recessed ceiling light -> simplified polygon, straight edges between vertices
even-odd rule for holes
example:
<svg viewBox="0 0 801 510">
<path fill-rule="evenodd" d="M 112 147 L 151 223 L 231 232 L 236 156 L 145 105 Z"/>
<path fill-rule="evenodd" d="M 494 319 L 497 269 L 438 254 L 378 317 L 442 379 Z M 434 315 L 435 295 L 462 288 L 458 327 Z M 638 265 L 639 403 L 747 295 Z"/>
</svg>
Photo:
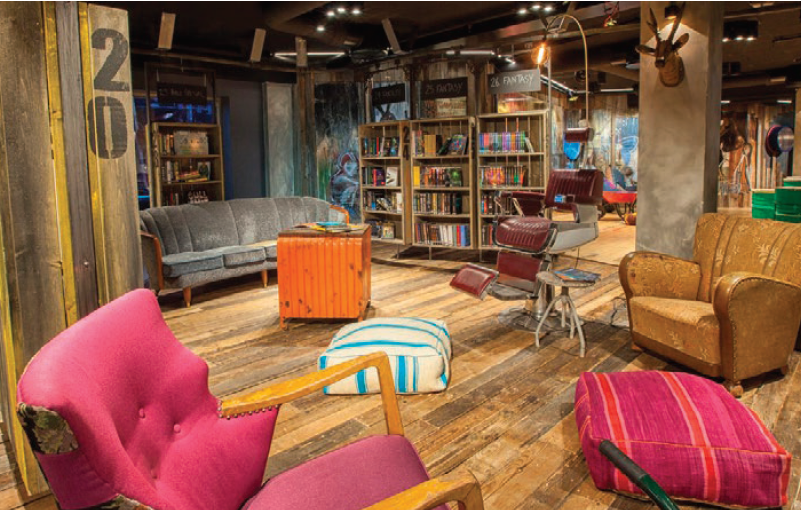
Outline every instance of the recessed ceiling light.
<svg viewBox="0 0 801 510">
<path fill-rule="evenodd" d="M 336 14 L 335 10 L 333 8 L 329 8 L 326 12 L 326 16 L 330 18 L 335 16 Z"/>
<path fill-rule="evenodd" d="M 539 3 L 536 3 L 532 5 L 531 8 L 532 11 L 536 11 L 540 10 L 541 6 Z"/>
<path fill-rule="evenodd" d="M 320 33 L 325 32 L 326 30 L 326 28 L 324 24 L 318 24 L 316 27 L 316 31 Z"/>
<path fill-rule="evenodd" d="M 517 14 L 521 16 L 525 15 L 528 12 L 526 8 L 525 7 L 521 7 L 517 10 Z"/>
<path fill-rule="evenodd" d="M 543 8 L 544 12 L 549 12 L 553 11 L 554 7 L 551 5 L 545 5 Z"/>
<path fill-rule="evenodd" d="M 345 6 L 344 5 L 340 5 L 336 7 L 336 12 L 340 14 L 343 14 L 347 12 L 347 10 Z"/>
</svg>

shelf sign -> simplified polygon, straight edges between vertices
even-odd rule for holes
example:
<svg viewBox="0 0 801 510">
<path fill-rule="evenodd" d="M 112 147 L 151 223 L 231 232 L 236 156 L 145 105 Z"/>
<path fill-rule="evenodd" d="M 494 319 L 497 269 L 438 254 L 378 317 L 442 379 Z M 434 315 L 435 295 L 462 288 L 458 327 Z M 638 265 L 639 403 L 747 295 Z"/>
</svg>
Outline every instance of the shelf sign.
<svg viewBox="0 0 801 510">
<path fill-rule="evenodd" d="M 382 87 L 372 89 L 372 105 L 379 105 L 403 102 L 406 100 L 406 91 L 405 84 L 399 84 L 395 85 Z"/>
<path fill-rule="evenodd" d="M 512 72 L 497 73 L 489 76 L 489 91 L 493 94 L 503 94 L 517 92 L 532 92 L 541 90 L 541 83 L 539 70 L 516 71 Z"/>
<path fill-rule="evenodd" d="M 428 100 L 448 98 L 459 97 L 463 97 L 468 95 L 467 88 L 467 78 L 455 78 L 451 79 L 445 79 L 425 81 L 421 82 L 421 100 Z"/>
<path fill-rule="evenodd" d="M 157 83 L 157 95 L 159 103 L 170 104 L 183 104 L 206 105 L 208 101 L 207 98 L 207 88 L 204 86 L 182 84 L 162 83 Z"/>
</svg>

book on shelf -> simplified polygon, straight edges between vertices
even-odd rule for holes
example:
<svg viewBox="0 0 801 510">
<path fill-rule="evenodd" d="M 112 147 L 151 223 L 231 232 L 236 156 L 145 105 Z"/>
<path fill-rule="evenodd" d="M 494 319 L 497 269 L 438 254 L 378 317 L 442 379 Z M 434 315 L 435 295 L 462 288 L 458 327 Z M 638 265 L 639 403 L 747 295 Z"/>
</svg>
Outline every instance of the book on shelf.
<svg viewBox="0 0 801 510">
<path fill-rule="evenodd" d="M 479 167 L 479 171 L 480 187 L 524 187 L 529 185 L 527 177 L 528 173 L 528 166 L 514 166 L 488 165 Z"/>
<path fill-rule="evenodd" d="M 364 199 L 363 208 L 365 212 L 379 212 L 383 211 L 395 213 L 401 213 L 403 207 L 402 192 L 390 192 L 382 190 L 369 190 L 364 192 L 363 197 Z"/>
<path fill-rule="evenodd" d="M 414 186 L 419 187 L 460 187 L 464 186 L 463 176 L 461 167 L 433 167 L 435 166 L 422 167 L 416 166 L 413 170 L 413 176 Z"/>
<path fill-rule="evenodd" d="M 522 153 L 533 152 L 533 148 L 525 132 L 488 132 L 479 134 L 478 138 L 479 148 L 479 154 L 508 153 Z"/>
<path fill-rule="evenodd" d="M 436 192 L 432 193 L 428 192 L 423 193 L 417 192 L 413 197 L 413 202 L 412 204 L 414 212 L 420 214 L 441 214 L 445 215 L 452 214 L 463 214 L 463 198 L 461 193 L 457 192 Z"/>
<path fill-rule="evenodd" d="M 495 223 L 487 223 L 482 225 L 481 234 L 481 246 L 494 246 Z"/>
<path fill-rule="evenodd" d="M 366 137 L 362 139 L 362 155 L 368 157 L 397 157 L 399 154 L 399 148 L 400 144 L 399 137 Z"/>
<path fill-rule="evenodd" d="M 516 214 L 514 204 L 511 197 L 500 197 L 494 192 L 485 192 L 487 191 L 481 193 L 479 214 L 486 215 L 512 215 Z"/>
<path fill-rule="evenodd" d="M 439 246 L 470 247 L 470 232 L 469 225 L 458 223 L 454 224 L 426 222 L 420 222 L 414 224 L 414 229 L 415 243 Z"/>
<path fill-rule="evenodd" d="M 574 268 L 559 270 L 554 271 L 554 274 L 564 281 L 588 282 L 592 283 L 596 282 L 600 279 L 601 275 L 597 273 L 585 271 Z"/>
<path fill-rule="evenodd" d="M 389 186 L 399 186 L 399 171 L 398 167 L 387 167 L 385 173 L 385 180 L 384 185 Z"/>
</svg>

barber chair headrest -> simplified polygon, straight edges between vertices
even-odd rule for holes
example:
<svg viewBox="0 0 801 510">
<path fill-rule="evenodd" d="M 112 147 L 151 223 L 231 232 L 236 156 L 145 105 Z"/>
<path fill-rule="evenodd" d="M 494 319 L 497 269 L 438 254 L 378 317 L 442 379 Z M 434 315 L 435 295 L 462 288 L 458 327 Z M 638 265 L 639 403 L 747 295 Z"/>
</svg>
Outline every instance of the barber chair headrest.
<svg viewBox="0 0 801 510">
<path fill-rule="evenodd" d="M 566 128 L 564 135 L 564 141 L 571 143 L 586 143 L 590 141 L 593 137 L 593 129 L 589 127 L 580 127 L 576 128 Z"/>
<path fill-rule="evenodd" d="M 601 205 L 603 200 L 603 173 L 599 170 L 588 170 L 554 169 L 550 173 L 545 195 L 545 206 L 566 210 L 572 210 L 572 204 Z"/>
</svg>

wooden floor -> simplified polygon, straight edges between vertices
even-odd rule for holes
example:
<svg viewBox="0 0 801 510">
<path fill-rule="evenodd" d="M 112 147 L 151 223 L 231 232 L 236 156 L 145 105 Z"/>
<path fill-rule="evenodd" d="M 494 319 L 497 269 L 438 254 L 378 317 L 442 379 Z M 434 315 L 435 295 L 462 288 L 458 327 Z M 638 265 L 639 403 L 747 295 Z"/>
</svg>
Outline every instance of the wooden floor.
<svg viewBox="0 0 801 510">
<path fill-rule="evenodd" d="M 616 221 L 602 221 L 602 239 L 582 248 L 579 268 L 601 273 L 603 278 L 595 287 L 574 293 L 580 314 L 586 319 L 587 357 L 579 358 L 577 341 L 560 334 L 550 334 L 537 350 L 532 334 L 512 330 L 497 323 L 497 313 L 511 305 L 489 298 L 482 302 L 451 290 L 447 282 L 466 259 L 478 260 L 472 253 L 437 251 L 432 262 L 425 250 L 408 250 L 397 260 L 394 247 L 375 247 L 373 266 L 373 298 L 370 316 L 423 316 L 443 319 L 448 323 L 454 342 L 451 385 L 443 394 L 401 397 L 401 410 L 407 432 L 434 477 L 458 469 L 469 469 L 480 479 L 487 510 L 523 509 L 652 508 L 651 504 L 594 489 L 580 450 L 572 404 L 576 380 L 582 371 L 681 370 L 661 360 L 630 350 L 624 309 L 609 323 L 615 310 L 622 307 L 622 294 L 617 275 L 617 261 L 633 247 L 633 228 Z M 257 275 L 197 290 L 192 308 L 182 308 L 180 294 L 161 297 L 165 317 L 178 338 L 209 363 L 211 387 L 216 396 L 223 397 L 314 371 L 317 358 L 341 323 L 291 323 L 287 333 L 278 329 L 277 290 L 274 277 L 268 289 L 262 288 Z M 320 394 L 282 407 L 266 475 L 271 476 L 303 461 L 363 436 L 384 431 L 379 397 L 330 397 Z M 756 410 L 785 447 L 799 459 L 801 452 L 801 375 L 798 352 L 792 358 L 791 371 L 784 379 L 766 378 L 748 388 L 742 401 Z M 0 508 L 55 509 L 51 497 L 24 501 L 13 461 L 3 452 L 0 445 Z M 794 462 L 790 490 L 791 501 L 801 508 L 798 497 L 801 462 Z M 562 257 L 562 264 L 574 264 L 572 257 Z"/>
</svg>

